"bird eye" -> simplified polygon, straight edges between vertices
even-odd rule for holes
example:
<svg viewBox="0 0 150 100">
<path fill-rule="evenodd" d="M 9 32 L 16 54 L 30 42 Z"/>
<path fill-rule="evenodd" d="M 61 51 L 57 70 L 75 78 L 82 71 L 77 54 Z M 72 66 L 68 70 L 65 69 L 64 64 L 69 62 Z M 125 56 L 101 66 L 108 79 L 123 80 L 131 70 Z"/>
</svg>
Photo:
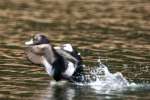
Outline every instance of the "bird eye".
<svg viewBox="0 0 150 100">
<path fill-rule="evenodd" d="M 36 37 L 33 37 L 33 40 L 37 40 Z"/>
<path fill-rule="evenodd" d="M 33 38 L 34 44 L 36 45 L 41 44 L 41 36 L 39 35 L 35 35 Z"/>
<path fill-rule="evenodd" d="M 36 41 L 40 39 L 36 36 L 34 36 L 33 39 L 34 40 Z"/>
</svg>

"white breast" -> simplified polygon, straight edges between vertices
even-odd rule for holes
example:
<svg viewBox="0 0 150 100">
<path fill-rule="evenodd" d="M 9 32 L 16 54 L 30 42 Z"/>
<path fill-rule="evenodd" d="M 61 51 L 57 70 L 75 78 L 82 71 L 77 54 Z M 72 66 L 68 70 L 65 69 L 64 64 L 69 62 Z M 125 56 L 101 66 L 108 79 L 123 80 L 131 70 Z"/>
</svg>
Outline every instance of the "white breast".
<svg viewBox="0 0 150 100">
<path fill-rule="evenodd" d="M 72 62 L 68 62 L 68 66 L 66 70 L 64 71 L 66 72 L 61 73 L 65 76 L 70 77 L 74 74 L 76 68 L 74 64 Z M 49 76 L 53 76 L 54 74 L 54 70 L 52 66 L 47 60 L 45 57 L 41 57 L 43 58 L 43 65 L 45 66 L 46 72 L 47 72 Z"/>
<path fill-rule="evenodd" d="M 73 63 L 71 61 L 70 63 L 69 61 L 68 66 L 66 70 L 63 74 L 64 75 L 68 77 L 71 77 L 75 71 L 75 67 Z"/>
<path fill-rule="evenodd" d="M 43 61 L 42 60 L 44 67 L 45 65 L 46 72 L 49 73 L 47 74 L 51 76 L 54 75 L 54 69 L 53 69 L 51 64 L 49 64 L 49 63 L 45 57 L 42 57 Z"/>
</svg>

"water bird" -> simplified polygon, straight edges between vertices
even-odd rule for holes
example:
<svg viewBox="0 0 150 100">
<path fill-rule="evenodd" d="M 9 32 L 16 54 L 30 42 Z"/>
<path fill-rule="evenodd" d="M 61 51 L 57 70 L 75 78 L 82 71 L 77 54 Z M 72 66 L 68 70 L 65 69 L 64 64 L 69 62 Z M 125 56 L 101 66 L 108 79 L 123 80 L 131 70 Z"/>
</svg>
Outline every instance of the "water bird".
<svg viewBox="0 0 150 100">
<path fill-rule="evenodd" d="M 72 82 L 76 81 L 77 82 L 81 81 L 81 77 L 77 77 L 80 76 L 83 72 L 82 60 L 80 55 L 77 51 L 77 50 L 73 48 L 71 44 L 64 44 L 58 47 L 54 47 L 50 42 L 50 41 L 45 35 L 41 34 L 35 34 L 30 40 L 30 41 L 25 42 L 26 47 L 25 52 L 27 56 L 27 57 L 31 62 L 35 64 L 39 64 L 44 66 L 48 75 L 53 77 L 56 81 L 64 80 L 68 80 L 68 81 Z"/>
</svg>

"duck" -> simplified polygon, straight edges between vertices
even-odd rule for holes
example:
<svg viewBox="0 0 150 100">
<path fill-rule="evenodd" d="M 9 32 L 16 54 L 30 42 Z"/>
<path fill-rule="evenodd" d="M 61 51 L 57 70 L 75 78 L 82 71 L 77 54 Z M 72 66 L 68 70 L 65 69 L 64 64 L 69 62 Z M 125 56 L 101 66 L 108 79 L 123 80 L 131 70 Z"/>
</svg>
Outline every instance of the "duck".
<svg viewBox="0 0 150 100">
<path fill-rule="evenodd" d="M 63 44 L 60 46 L 54 47 L 50 41 L 45 35 L 41 34 L 35 34 L 30 40 L 25 42 L 26 47 L 25 49 L 25 53 L 29 61 L 30 61 L 34 64 L 36 64 L 44 66 L 46 71 L 49 76 L 53 77 L 53 79 L 57 81 L 64 80 L 68 80 L 69 82 L 73 82 L 78 81 L 81 79 L 77 78 L 79 75 L 83 73 L 83 66 L 82 59 L 80 55 L 77 50 L 73 47 L 72 46 L 71 44 L 67 43 L 68 44 Z"/>
</svg>

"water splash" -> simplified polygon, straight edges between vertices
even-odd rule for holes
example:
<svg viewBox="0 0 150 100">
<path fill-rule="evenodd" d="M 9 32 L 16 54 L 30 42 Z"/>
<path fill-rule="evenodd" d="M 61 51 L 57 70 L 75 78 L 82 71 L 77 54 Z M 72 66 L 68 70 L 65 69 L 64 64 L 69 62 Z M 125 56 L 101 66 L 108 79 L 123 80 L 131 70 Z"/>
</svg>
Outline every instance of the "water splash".
<svg viewBox="0 0 150 100">
<path fill-rule="evenodd" d="M 104 92 L 108 92 L 114 90 L 120 90 L 124 88 L 129 86 L 130 85 L 126 78 L 124 77 L 123 76 L 120 72 L 112 73 L 109 71 L 107 66 L 103 64 L 102 64 L 100 59 L 98 59 L 98 64 L 99 62 L 98 66 L 96 66 L 91 70 L 90 70 L 89 74 L 83 77 L 84 82 L 78 83 L 75 84 L 82 85 L 88 85 L 97 90 L 103 91 Z"/>
</svg>

